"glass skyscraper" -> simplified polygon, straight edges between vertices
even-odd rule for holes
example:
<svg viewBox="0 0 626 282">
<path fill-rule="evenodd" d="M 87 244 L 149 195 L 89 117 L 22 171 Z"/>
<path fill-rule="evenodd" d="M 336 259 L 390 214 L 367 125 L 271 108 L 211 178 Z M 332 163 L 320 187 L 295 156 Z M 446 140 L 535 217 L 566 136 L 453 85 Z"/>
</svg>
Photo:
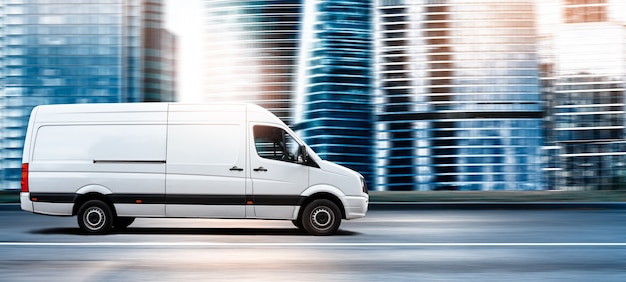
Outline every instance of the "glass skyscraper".
<svg viewBox="0 0 626 282">
<path fill-rule="evenodd" d="M 3 67 L 0 76 L 0 189 L 19 189 L 21 160 L 24 138 L 30 112 L 34 106 L 41 104 L 127 102 L 174 100 L 173 83 L 159 85 L 162 93 L 150 92 L 153 77 L 157 77 L 161 81 L 173 82 L 173 70 L 165 64 L 160 65 L 154 50 L 163 50 L 162 58 L 173 58 L 173 48 L 162 48 L 148 34 L 149 28 L 161 29 L 161 1 L 115 0 L 61 0 L 57 1 L 39 0 L 5 0 L 0 3 L 0 63 Z M 171 37 L 164 40 L 173 42 Z"/>
<path fill-rule="evenodd" d="M 142 26 L 142 65 L 143 65 L 141 74 L 142 80 L 142 90 L 141 94 L 142 100 L 147 102 L 176 101 L 176 65 L 177 43 L 175 35 L 163 28 L 164 25 L 163 0 L 143 0 L 143 7 Z"/>
<path fill-rule="evenodd" d="M 618 189 L 626 184 L 626 142 L 624 138 L 624 99 L 626 67 L 626 28 L 624 24 L 625 17 L 619 17 L 617 13 L 624 8 L 616 5 L 620 2 L 607 0 L 588 1 L 578 0 L 550 1 L 539 3 L 541 9 L 558 11 L 551 21 L 543 18 L 545 34 L 541 37 L 550 38 L 550 47 L 556 52 L 548 52 L 543 61 L 544 69 L 552 70 L 544 73 L 545 81 L 550 81 L 550 87 L 545 89 L 546 96 L 551 98 L 547 112 L 547 119 L 550 123 L 547 140 L 553 149 L 550 159 L 557 159 L 550 172 L 555 189 L 580 190 Z"/>
<path fill-rule="evenodd" d="M 298 93 L 295 106 L 297 126 L 306 142 L 323 158 L 351 168 L 364 175 L 369 187 L 373 187 L 374 173 L 373 169 L 374 157 L 373 127 L 374 123 L 372 107 L 374 77 L 373 72 L 373 47 L 371 1 L 361 0 L 311 0 L 305 2 L 301 48 L 300 55 Z"/>
<path fill-rule="evenodd" d="M 397 0 L 377 0 L 376 4 L 377 68 L 377 112 L 380 122 L 377 127 L 378 137 L 377 190 L 530 190 L 543 189 L 541 176 L 542 110 L 533 5 L 532 1 L 512 0 L 496 1 L 460 0 L 419 1 Z"/>
<path fill-rule="evenodd" d="M 271 111 L 288 124 L 293 122 L 292 106 L 295 88 L 296 68 L 299 42 L 301 18 L 301 0 L 264 0 L 260 1 L 240 0 L 205 0 L 206 12 L 206 37 L 205 90 L 203 99 L 209 101 L 237 101 L 255 103 Z"/>
</svg>

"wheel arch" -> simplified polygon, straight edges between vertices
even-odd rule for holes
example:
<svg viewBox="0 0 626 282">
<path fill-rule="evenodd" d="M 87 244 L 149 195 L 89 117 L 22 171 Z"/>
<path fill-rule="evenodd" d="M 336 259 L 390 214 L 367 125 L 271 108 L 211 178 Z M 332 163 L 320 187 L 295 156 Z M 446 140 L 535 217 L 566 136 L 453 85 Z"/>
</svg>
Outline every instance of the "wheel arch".
<svg viewBox="0 0 626 282">
<path fill-rule="evenodd" d="M 304 209 L 306 206 L 315 200 L 320 199 L 326 199 L 331 201 L 336 204 L 339 209 L 341 213 L 341 218 L 346 220 L 346 213 L 345 206 L 340 196 L 338 196 L 334 193 L 327 190 L 321 190 L 321 189 L 310 193 L 310 195 L 303 195 L 304 197 L 300 203 L 300 208 L 298 212 L 298 220 L 301 219 Z"/>
<path fill-rule="evenodd" d="M 77 215 L 79 210 L 82 205 L 91 200 L 99 200 L 103 202 L 108 205 L 115 217 L 117 214 L 115 207 L 113 203 L 109 197 L 103 194 L 96 192 L 88 192 L 90 193 L 82 194 L 77 194 L 72 211 L 72 216 Z"/>
<path fill-rule="evenodd" d="M 99 200 L 107 204 L 115 215 L 117 214 L 113 203 L 107 195 L 112 194 L 112 191 L 105 187 L 101 185 L 90 184 L 82 187 L 76 191 L 76 197 L 74 201 L 74 205 L 72 211 L 72 215 L 77 215 L 78 211 L 83 204 L 90 200 Z"/>
</svg>

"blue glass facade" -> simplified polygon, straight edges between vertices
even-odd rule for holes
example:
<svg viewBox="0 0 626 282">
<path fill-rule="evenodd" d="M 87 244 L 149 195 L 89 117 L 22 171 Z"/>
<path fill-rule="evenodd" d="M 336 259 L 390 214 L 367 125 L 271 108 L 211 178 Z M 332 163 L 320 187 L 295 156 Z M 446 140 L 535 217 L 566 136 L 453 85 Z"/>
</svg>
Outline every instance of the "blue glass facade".
<svg viewBox="0 0 626 282">
<path fill-rule="evenodd" d="M 9 0 L 0 2 L 0 61 L 3 67 L 0 76 L 0 189 L 19 189 L 21 160 L 24 137 L 30 112 L 34 106 L 42 104 L 75 103 L 106 103 L 143 101 L 143 40 L 142 33 L 145 1 L 99 0 L 88 1 L 68 0 L 55 1 L 37 0 Z M 160 1 L 147 1 L 160 5 Z"/>
<path fill-rule="evenodd" d="M 298 93 L 295 106 L 298 126 L 305 141 L 323 158 L 351 168 L 363 174 L 370 186 L 374 183 L 373 163 L 374 157 L 372 96 L 373 90 L 373 47 L 371 1 L 346 0 L 306 1 L 304 12 L 302 43 L 300 55 Z"/>
<path fill-rule="evenodd" d="M 461 0 L 427 1 L 379 0 L 376 7 L 377 29 L 377 77 L 380 81 L 377 90 L 378 135 L 377 190 L 530 190 L 543 189 L 541 175 L 542 109 L 532 1 L 467 1 Z"/>
</svg>

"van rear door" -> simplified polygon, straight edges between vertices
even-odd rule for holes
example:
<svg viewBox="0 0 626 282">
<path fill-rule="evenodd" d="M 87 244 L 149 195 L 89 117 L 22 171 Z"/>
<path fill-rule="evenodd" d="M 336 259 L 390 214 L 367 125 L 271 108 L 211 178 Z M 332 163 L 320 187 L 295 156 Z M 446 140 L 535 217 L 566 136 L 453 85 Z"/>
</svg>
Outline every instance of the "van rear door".
<svg viewBox="0 0 626 282">
<path fill-rule="evenodd" d="M 196 217 L 245 218 L 246 190 L 245 126 L 246 110 L 245 105 L 195 105 L 173 104 L 169 108 L 167 148 L 166 199 L 166 213 L 168 217 Z"/>
</svg>

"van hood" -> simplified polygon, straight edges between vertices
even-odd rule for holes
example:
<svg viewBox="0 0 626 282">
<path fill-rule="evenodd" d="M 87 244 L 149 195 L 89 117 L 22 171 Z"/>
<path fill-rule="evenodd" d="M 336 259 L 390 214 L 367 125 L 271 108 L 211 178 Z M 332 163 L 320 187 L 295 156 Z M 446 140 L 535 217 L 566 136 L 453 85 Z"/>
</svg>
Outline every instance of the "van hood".
<svg viewBox="0 0 626 282">
<path fill-rule="evenodd" d="M 318 163 L 320 170 L 314 169 L 309 171 L 311 172 L 310 180 L 316 183 L 310 183 L 311 185 L 324 184 L 339 188 L 344 195 L 353 196 L 363 196 L 364 182 L 363 176 L 357 172 L 348 168 L 328 161 L 320 160 Z"/>
<path fill-rule="evenodd" d="M 318 164 L 322 170 L 336 174 L 349 177 L 363 177 L 359 173 L 353 170 L 343 166 L 324 160 L 320 160 L 322 161 L 318 161 Z"/>
</svg>

